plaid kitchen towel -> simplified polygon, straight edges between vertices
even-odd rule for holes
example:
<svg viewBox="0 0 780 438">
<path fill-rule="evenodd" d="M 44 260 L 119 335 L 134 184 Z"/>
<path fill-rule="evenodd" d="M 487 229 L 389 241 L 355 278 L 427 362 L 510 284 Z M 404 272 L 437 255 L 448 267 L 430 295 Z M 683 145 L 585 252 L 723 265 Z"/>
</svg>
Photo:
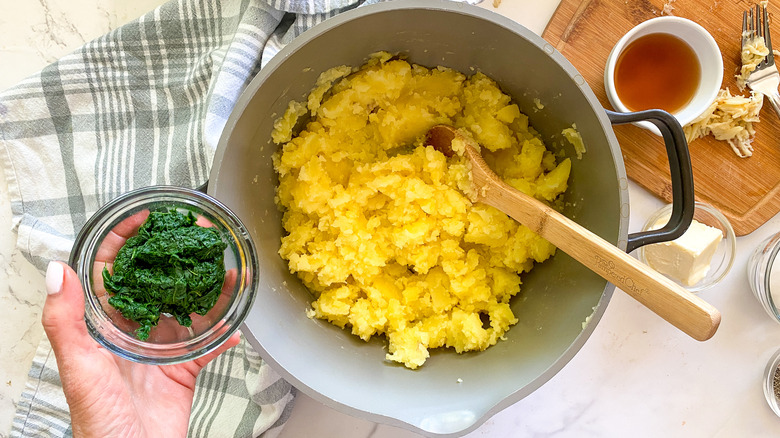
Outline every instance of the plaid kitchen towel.
<svg viewBox="0 0 780 438">
<path fill-rule="evenodd" d="M 122 193 L 138 187 L 161 184 L 197 187 L 206 181 L 218 139 L 238 95 L 259 70 L 285 44 L 311 26 L 342 11 L 358 6 L 359 0 L 172 0 L 138 19 L 80 48 L 0 95 L 0 158 L 8 183 L 14 224 L 21 252 L 42 270 L 50 260 L 67 260 L 75 236 L 88 218 L 103 204 Z M 243 340 L 240 345 L 209 364 L 199 376 L 190 423 L 190 437 L 277 436 L 292 409 L 295 390 L 278 376 Z M 38 347 L 24 392 L 18 404 L 11 436 L 59 437 L 71 436 L 69 414 L 49 343 L 45 338 Z"/>
<path fill-rule="evenodd" d="M 289 41 L 313 25 L 344 10 L 357 6 L 358 0 L 174 0 L 88 44 L 0 95 L 0 158 L 8 181 L 14 225 L 18 233 L 18 248 L 42 271 L 50 259 L 67 260 L 75 234 L 99 207 L 120 194 L 139 187 L 158 184 L 197 187 L 207 180 L 215 148 L 225 123 L 238 96 L 259 69 Z"/>
</svg>

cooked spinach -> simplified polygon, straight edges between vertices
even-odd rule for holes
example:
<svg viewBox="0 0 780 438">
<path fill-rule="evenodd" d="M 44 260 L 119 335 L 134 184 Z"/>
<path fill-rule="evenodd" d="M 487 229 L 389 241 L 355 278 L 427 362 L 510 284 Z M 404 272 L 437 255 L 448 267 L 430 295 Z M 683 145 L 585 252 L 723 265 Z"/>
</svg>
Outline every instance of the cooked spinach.
<svg viewBox="0 0 780 438">
<path fill-rule="evenodd" d="M 128 239 L 117 255 L 113 265 L 113 275 L 104 267 L 103 278 L 106 290 L 113 295 L 107 301 L 125 317 L 140 324 L 134 335 L 140 340 L 148 339 L 150 331 L 158 322 L 161 314 L 166 313 L 174 316 L 180 325 L 187 327 L 192 325 L 191 314 L 205 315 L 214 305 L 220 295 L 226 272 L 224 265 L 224 251 L 227 246 L 217 229 L 198 226 L 192 211 L 185 214 L 172 209 L 152 212 L 138 231 L 137 235 Z"/>
</svg>

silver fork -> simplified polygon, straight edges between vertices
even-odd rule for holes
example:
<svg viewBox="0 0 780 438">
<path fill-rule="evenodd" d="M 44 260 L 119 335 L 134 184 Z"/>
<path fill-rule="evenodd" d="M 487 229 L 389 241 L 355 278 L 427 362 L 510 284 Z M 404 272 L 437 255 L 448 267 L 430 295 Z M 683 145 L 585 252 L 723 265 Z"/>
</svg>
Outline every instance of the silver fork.
<svg viewBox="0 0 780 438">
<path fill-rule="evenodd" d="M 751 41 L 756 36 L 764 38 L 765 44 L 769 50 L 768 54 L 764 59 L 748 77 L 746 83 L 753 90 L 766 96 L 779 116 L 780 116 L 780 94 L 777 87 L 780 86 L 780 74 L 775 63 L 772 49 L 767 11 L 765 6 L 756 5 L 755 10 L 755 18 L 752 9 L 743 12 L 742 41 L 743 47 Z"/>
</svg>

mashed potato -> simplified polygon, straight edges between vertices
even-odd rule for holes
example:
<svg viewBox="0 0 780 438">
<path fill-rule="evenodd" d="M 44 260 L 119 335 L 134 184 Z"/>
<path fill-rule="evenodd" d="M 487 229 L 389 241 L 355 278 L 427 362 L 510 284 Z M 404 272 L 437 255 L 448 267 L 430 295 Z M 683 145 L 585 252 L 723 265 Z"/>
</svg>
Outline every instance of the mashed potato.
<svg viewBox="0 0 780 438">
<path fill-rule="evenodd" d="M 272 139 L 283 144 L 273 161 L 280 180 L 277 195 L 286 232 L 278 252 L 316 297 L 308 314 L 345 328 L 365 340 L 384 333 L 389 341 L 387 358 L 413 369 L 425 363 L 430 348 L 451 347 L 460 352 L 482 350 L 496 343 L 517 320 L 509 306 L 510 298 L 520 291 L 521 274 L 554 254 L 555 247 L 495 208 L 473 203 L 464 195 L 470 180 L 468 167 L 461 157 L 449 158 L 423 143 L 426 131 L 436 124 L 452 124 L 481 144 L 486 161 L 508 184 L 549 203 L 559 206 L 569 178 L 570 160 L 557 161 L 519 110 L 491 79 L 479 72 L 470 77 L 443 67 L 429 69 L 379 52 L 360 69 L 347 71 L 342 67 L 324 73 L 305 104 L 293 103 L 276 124 Z M 292 130 L 301 116 L 310 115 L 305 128 L 293 138 Z"/>
</svg>

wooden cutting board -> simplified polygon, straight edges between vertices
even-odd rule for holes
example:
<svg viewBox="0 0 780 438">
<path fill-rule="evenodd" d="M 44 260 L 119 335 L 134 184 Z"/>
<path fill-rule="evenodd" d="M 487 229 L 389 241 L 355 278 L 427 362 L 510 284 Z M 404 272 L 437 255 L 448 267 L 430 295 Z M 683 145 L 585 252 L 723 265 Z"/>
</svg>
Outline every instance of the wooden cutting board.
<svg viewBox="0 0 780 438">
<path fill-rule="evenodd" d="M 665 3 L 670 3 L 673 9 L 671 14 L 693 20 L 709 31 L 717 42 L 723 55 L 724 71 L 723 87 L 729 87 L 733 94 L 739 92 L 733 75 L 738 71 L 742 12 L 756 4 L 751 1 L 713 0 L 562 0 L 542 36 L 560 51 L 582 74 L 604 107 L 612 110 L 603 83 L 603 73 L 607 58 L 612 47 L 624 33 L 643 21 L 660 16 Z M 765 98 L 753 144 L 754 150 L 752 158 L 738 158 L 727 143 L 718 141 L 710 136 L 694 141 L 689 145 L 693 168 L 696 199 L 718 208 L 730 221 L 737 235 L 745 235 L 755 230 L 780 210 L 780 119 Z M 667 157 L 661 138 L 633 125 L 622 125 L 613 127 L 622 150 L 627 173 L 630 178 L 664 200 L 671 201 L 671 189 Z M 780 41 L 780 28 L 773 26 L 773 33 L 777 34 L 776 41 Z M 775 5 L 769 4 L 771 24 Z"/>
</svg>

